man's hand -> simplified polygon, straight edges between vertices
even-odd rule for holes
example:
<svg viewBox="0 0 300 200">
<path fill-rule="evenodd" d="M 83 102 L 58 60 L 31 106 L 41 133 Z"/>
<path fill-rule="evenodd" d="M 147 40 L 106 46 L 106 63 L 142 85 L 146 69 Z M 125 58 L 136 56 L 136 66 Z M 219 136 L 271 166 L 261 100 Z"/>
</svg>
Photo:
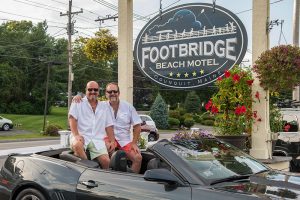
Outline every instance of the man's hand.
<svg viewBox="0 0 300 200">
<path fill-rule="evenodd" d="M 140 152 L 139 148 L 135 142 L 131 142 L 131 150 L 135 152 L 136 153 L 140 153 Z"/>
<path fill-rule="evenodd" d="M 84 140 L 83 136 L 79 135 L 77 135 L 74 137 L 77 142 L 80 142 L 84 144 Z"/>
<path fill-rule="evenodd" d="M 77 95 L 73 97 L 72 102 L 79 103 L 82 101 L 82 97 L 78 95 Z"/>
<path fill-rule="evenodd" d="M 106 146 L 109 154 L 110 154 L 115 150 L 116 146 L 116 145 L 115 141 L 108 141 L 107 143 L 106 141 Z"/>
</svg>

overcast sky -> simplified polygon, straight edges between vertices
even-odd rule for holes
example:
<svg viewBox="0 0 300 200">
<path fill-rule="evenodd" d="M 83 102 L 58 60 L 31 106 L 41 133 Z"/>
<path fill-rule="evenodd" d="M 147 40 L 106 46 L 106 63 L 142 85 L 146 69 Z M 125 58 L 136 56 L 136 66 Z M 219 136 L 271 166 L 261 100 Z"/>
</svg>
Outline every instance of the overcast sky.
<svg viewBox="0 0 300 200">
<path fill-rule="evenodd" d="M 66 30 L 67 16 L 60 17 L 60 12 L 65 13 L 68 9 L 68 0 L 2 0 L 0 10 L 0 21 L 5 22 L 8 20 L 30 20 L 36 23 L 45 20 L 47 20 L 49 26 L 48 33 L 57 38 L 62 37 L 66 37 Z M 117 21 L 110 20 L 101 25 L 93 20 L 109 15 L 117 15 L 118 0 L 73 0 L 73 11 L 79 11 L 82 7 L 83 13 L 74 16 L 76 33 L 73 37 L 83 36 L 84 37 L 91 37 L 101 27 L 105 27 L 111 30 L 114 35 L 117 35 Z M 270 9 L 270 19 L 274 20 L 278 19 L 279 21 L 284 20 L 281 32 L 281 26 L 274 26 L 270 33 L 270 48 L 279 44 L 292 44 L 292 34 L 293 8 L 294 0 L 270 0 L 271 4 Z M 248 36 L 248 51 L 246 55 L 245 60 L 251 59 L 252 45 L 251 46 L 252 28 L 252 0 L 216 0 L 216 4 L 225 8 L 236 14 L 244 24 L 246 28 Z M 133 0 L 134 6 L 134 22 L 133 37 L 134 41 L 142 27 L 147 23 L 149 17 L 157 16 L 160 5 L 160 0 Z M 162 0 L 162 8 L 168 8 L 182 4 L 198 2 L 211 4 L 214 0 Z"/>
</svg>

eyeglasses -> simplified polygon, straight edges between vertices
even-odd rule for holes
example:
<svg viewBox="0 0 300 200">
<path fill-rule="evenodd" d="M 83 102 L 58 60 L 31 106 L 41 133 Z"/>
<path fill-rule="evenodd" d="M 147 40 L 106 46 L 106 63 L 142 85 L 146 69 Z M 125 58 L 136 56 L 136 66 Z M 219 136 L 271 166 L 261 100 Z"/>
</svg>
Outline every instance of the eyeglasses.
<svg viewBox="0 0 300 200">
<path fill-rule="evenodd" d="M 118 91 L 116 90 L 112 90 L 108 91 L 105 91 L 110 94 L 114 93 L 118 93 Z"/>
<path fill-rule="evenodd" d="M 97 88 L 88 88 L 87 90 L 90 92 L 94 91 L 97 92 L 98 92 L 99 89 Z"/>
</svg>

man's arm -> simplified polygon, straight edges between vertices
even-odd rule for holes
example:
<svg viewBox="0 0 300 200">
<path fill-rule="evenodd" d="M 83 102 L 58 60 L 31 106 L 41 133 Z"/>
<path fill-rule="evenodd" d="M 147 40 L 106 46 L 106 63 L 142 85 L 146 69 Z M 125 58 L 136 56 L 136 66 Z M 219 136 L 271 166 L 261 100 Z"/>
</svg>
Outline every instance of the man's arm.
<svg viewBox="0 0 300 200">
<path fill-rule="evenodd" d="M 107 136 L 109 141 L 107 143 L 107 148 L 109 152 L 112 152 L 116 147 L 115 138 L 114 133 L 113 126 L 109 126 L 105 128 Z"/>
</svg>

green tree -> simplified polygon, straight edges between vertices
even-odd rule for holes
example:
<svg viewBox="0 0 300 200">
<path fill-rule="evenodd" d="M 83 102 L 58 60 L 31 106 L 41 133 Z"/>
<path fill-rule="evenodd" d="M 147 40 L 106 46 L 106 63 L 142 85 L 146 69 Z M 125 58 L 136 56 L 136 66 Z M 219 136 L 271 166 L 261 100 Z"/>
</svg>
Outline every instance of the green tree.
<svg viewBox="0 0 300 200">
<path fill-rule="evenodd" d="M 85 54 L 87 58 L 94 62 L 105 61 L 109 61 L 115 59 L 117 56 L 117 48 L 118 50 L 117 42 L 117 38 L 112 35 L 108 29 L 100 29 L 99 31 L 95 33 L 95 37 L 87 39 L 83 41 L 85 44 L 83 49 Z"/>
<path fill-rule="evenodd" d="M 184 107 L 188 113 L 198 113 L 200 111 L 201 103 L 199 96 L 197 95 L 195 91 L 190 91 L 192 92 L 189 92 L 185 100 Z"/>
<path fill-rule="evenodd" d="M 0 72 L 0 81 L 2 90 L 5 90 L 5 95 L 0 95 L 0 112 L 9 113 L 32 114 L 43 114 L 46 83 L 47 70 L 48 62 L 64 57 L 66 53 L 66 42 L 60 42 L 47 34 L 47 25 L 45 21 L 34 25 L 29 21 L 11 21 L 0 25 Z M 60 86 L 67 82 L 56 75 L 60 72 L 54 66 L 50 71 L 49 94 L 48 100 L 51 102 L 55 99 L 56 92 L 51 89 L 56 88 L 57 81 L 61 81 Z M 52 104 L 48 103 L 49 107 Z"/>
<path fill-rule="evenodd" d="M 99 60 L 96 62 L 89 59 L 84 51 L 86 45 L 86 41 L 89 38 L 83 38 L 81 37 L 74 42 L 74 60 L 73 58 L 74 66 L 74 72 L 73 91 L 80 92 L 84 92 L 85 86 L 88 81 L 93 80 L 100 82 L 100 87 L 104 89 L 107 82 L 117 81 L 117 60 L 116 58 L 112 60 L 108 61 L 103 61 Z M 101 92 L 103 93 L 99 95 L 103 95 L 105 93 Z"/>
<path fill-rule="evenodd" d="M 157 127 L 161 129 L 167 129 L 168 127 L 168 119 L 167 106 L 164 100 L 160 94 L 158 94 L 152 106 L 150 111 L 150 115 L 155 122 Z"/>
</svg>

